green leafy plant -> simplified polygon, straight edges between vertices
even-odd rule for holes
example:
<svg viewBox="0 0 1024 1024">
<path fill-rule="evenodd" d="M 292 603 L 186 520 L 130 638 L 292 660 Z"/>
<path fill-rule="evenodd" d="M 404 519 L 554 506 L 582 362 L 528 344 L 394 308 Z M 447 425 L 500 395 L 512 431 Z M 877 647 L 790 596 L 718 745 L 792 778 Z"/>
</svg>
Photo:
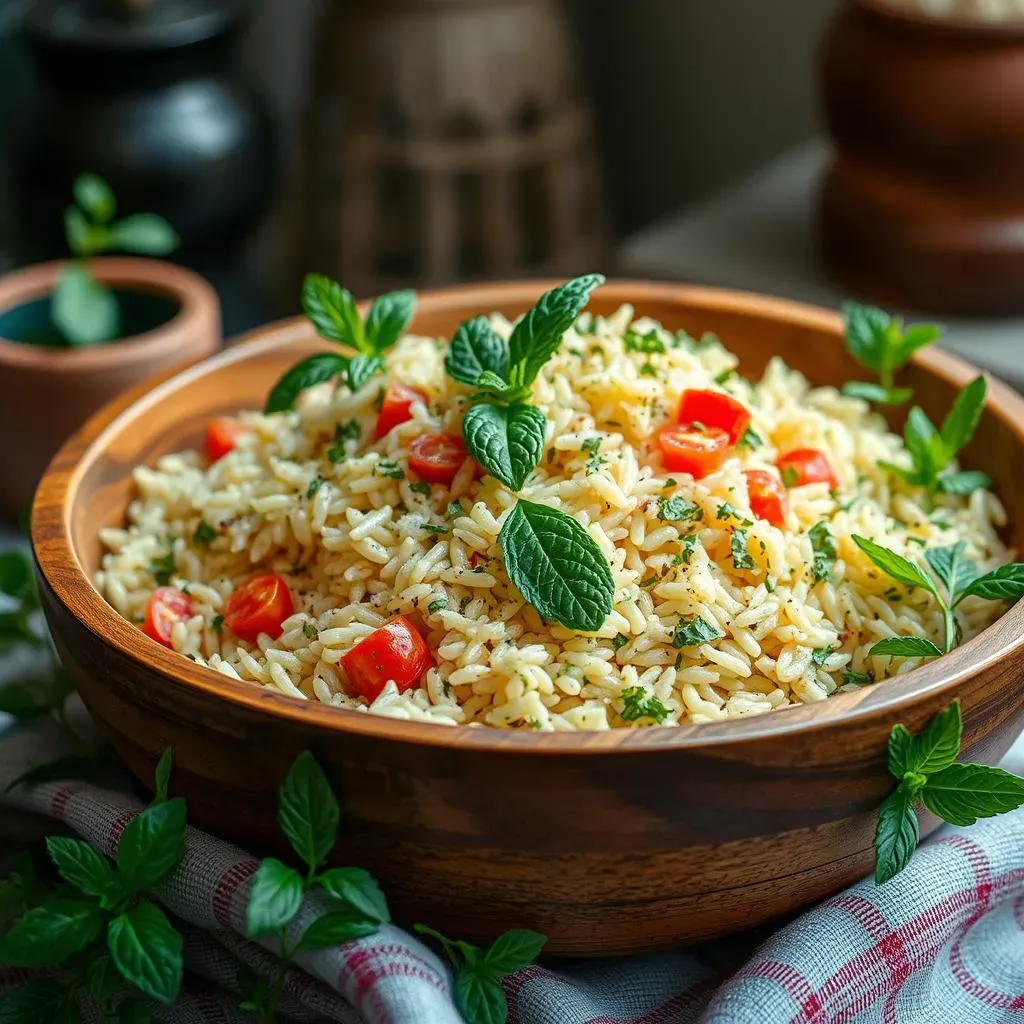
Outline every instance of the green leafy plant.
<svg viewBox="0 0 1024 1024">
<path fill-rule="evenodd" d="M 974 596 L 988 600 L 1002 600 L 1015 601 L 1024 595 L 1024 563 L 1011 563 L 981 575 L 974 563 L 964 556 L 966 541 L 961 541 L 952 546 L 925 550 L 924 558 L 938 582 L 912 561 L 864 537 L 853 535 L 852 539 L 876 566 L 898 583 L 912 590 L 923 590 L 932 595 L 939 605 L 944 617 L 944 643 L 941 649 L 930 640 L 918 637 L 891 637 L 878 642 L 869 650 L 868 654 L 908 657 L 934 657 L 950 651 L 961 641 L 961 631 L 954 610 L 966 597 Z"/>
<path fill-rule="evenodd" d="M 93 276 L 86 261 L 91 257 L 102 253 L 122 251 L 152 255 L 167 255 L 178 247 L 179 239 L 169 224 L 158 215 L 145 213 L 135 214 L 116 220 L 117 204 L 112 190 L 103 179 L 93 174 L 82 174 L 73 183 L 74 204 L 67 206 L 64 215 L 65 236 L 73 259 L 63 267 L 53 292 L 51 316 L 54 326 L 67 344 L 74 346 L 95 344 L 113 340 L 121 336 L 121 312 L 116 296 Z"/>
<path fill-rule="evenodd" d="M 306 389 L 341 376 L 353 392 L 384 369 L 383 353 L 398 340 L 412 318 L 416 300 L 415 291 L 399 291 L 380 296 L 373 301 L 365 321 L 360 316 L 353 295 L 336 282 L 322 275 L 311 274 L 305 278 L 302 291 L 302 305 L 305 313 L 321 337 L 356 350 L 352 355 L 335 352 L 317 353 L 299 362 L 284 374 L 269 393 L 264 412 L 281 412 L 292 408 L 299 395 Z"/>
<path fill-rule="evenodd" d="M 899 784 L 880 806 L 875 837 L 875 879 L 878 885 L 888 881 L 907 865 L 919 841 L 919 827 L 915 807 L 918 802 L 938 817 L 953 825 L 970 825 L 980 818 L 995 816 L 1024 806 L 1024 779 L 996 767 L 955 761 L 961 746 L 962 720 L 959 702 L 955 701 L 931 720 L 916 738 L 901 724 L 893 725 L 888 742 L 887 767 Z"/>
<path fill-rule="evenodd" d="M 8 1022 L 73 1019 L 78 993 L 85 988 L 107 1016 L 135 1020 L 146 999 L 169 1005 L 177 997 L 183 976 L 182 938 L 162 910 L 145 893 L 168 878 L 183 858 L 187 808 L 183 799 L 166 797 L 172 757 L 168 749 L 157 767 L 157 795 L 124 829 L 117 846 L 114 864 L 85 841 L 62 836 L 46 839 L 47 852 L 63 881 L 17 918 L 0 940 L 0 962 L 13 966 L 31 967 L 62 966 L 71 976 L 71 985 L 59 989 L 59 1000 L 52 985 L 29 984 L 10 991 L 0 998 L 0 1020 Z"/>
<path fill-rule="evenodd" d="M 843 304 L 846 347 L 851 356 L 864 367 L 878 375 L 879 383 L 860 381 L 847 382 L 842 388 L 843 394 L 882 404 L 900 405 L 913 396 L 913 389 L 893 387 L 896 372 L 909 362 L 915 352 L 937 340 L 942 334 L 942 328 L 934 324 L 917 324 L 905 329 L 902 319 L 890 315 L 879 308 L 851 303 Z"/>
</svg>

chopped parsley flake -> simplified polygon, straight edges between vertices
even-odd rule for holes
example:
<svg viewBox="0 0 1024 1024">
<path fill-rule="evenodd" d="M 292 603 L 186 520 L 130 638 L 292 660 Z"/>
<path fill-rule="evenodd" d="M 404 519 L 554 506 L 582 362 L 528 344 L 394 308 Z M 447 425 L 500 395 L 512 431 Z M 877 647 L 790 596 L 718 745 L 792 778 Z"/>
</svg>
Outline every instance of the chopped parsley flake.
<svg viewBox="0 0 1024 1024">
<path fill-rule="evenodd" d="M 335 463 L 343 461 L 346 456 L 344 445 L 346 441 L 360 439 L 361 432 L 358 423 L 354 420 L 350 420 L 343 424 L 335 424 L 333 443 L 327 452 L 327 457 L 330 462 Z"/>
<path fill-rule="evenodd" d="M 624 340 L 626 352 L 637 352 L 646 354 L 665 353 L 665 346 L 657 329 L 653 328 L 642 335 L 630 329 L 626 333 Z"/>
<path fill-rule="evenodd" d="M 764 442 L 763 438 L 755 431 L 753 427 L 748 426 L 743 434 L 739 439 L 737 443 L 737 447 L 743 447 L 753 449 L 762 446 Z"/>
<path fill-rule="evenodd" d="M 604 439 L 595 436 L 585 439 L 581 445 L 581 450 L 585 453 L 589 455 L 586 471 L 589 475 L 596 471 L 604 464 L 605 460 L 597 454 Z"/>
<path fill-rule="evenodd" d="M 326 480 L 323 476 L 318 475 L 313 478 L 308 486 L 306 493 L 307 499 L 312 499 Z"/>
<path fill-rule="evenodd" d="M 670 715 L 670 711 L 655 695 L 648 696 L 645 689 L 641 686 L 632 686 L 623 690 L 620 696 L 623 703 L 621 714 L 622 719 L 626 721 L 634 721 L 644 718 L 649 718 L 660 724 Z"/>
<path fill-rule="evenodd" d="M 149 570 L 153 576 L 158 586 L 165 586 L 169 584 L 175 571 L 175 558 L 172 550 L 165 555 L 153 560 L 150 565 Z"/>
<path fill-rule="evenodd" d="M 750 570 L 755 568 L 755 563 L 747 549 L 747 534 L 745 530 L 735 529 L 732 534 L 730 545 L 733 564 L 736 569 Z"/>
<path fill-rule="evenodd" d="M 815 665 L 822 667 L 830 656 L 834 653 L 834 649 L 831 645 L 827 647 L 819 648 L 812 650 L 812 660 Z"/>
<path fill-rule="evenodd" d="M 700 542 L 696 534 L 690 534 L 683 538 L 683 547 L 681 552 L 673 557 L 672 564 L 677 566 L 680 565 L 689 565 L 693 554 L 697 547 L 700 546 Z"/>
<path fill-rule="evenodd" d="M 661 578 L 656 575 L 653 575 L 646 578 L 639 583 L 640 587 L 644 589 L 649 589 L 659 582 Z"/>
<path fill-rule="evenodd" d="M 376 466 L 376 471 L 378 475 L 388 478 L 398 480 L 404 479 L 404 473 L 402 469 L 396 462 L 388 460 L 380 460 Z"/>
<path fill-rule="evenodd" d="M 200 520 L 195 529 L 193 536 L 193 543 L 200 546 L 208 546 L 217 536 L 217 531 L 204 520 Z"/>
<path fill-rule="evenodd" d="M 749 527 L 753 525 L 752 521 L 741 516 L 734 506 L 728 502 L 723 502 L 718 508 L 716 514 L 716 518 L 720 520 L 734 519 L 743 527 Z"/>
<path fill-rule="evenodd" d="M 419 481 L 414 483 L 410 484 L 410 488 L 413 492 L 421 494 L 429 497 L 432 492 L 430 484 L 424 481 Z"/>
<path fill-rule="evenodd" d="M 625 634 L 617 633 L 612 639 L 612 645 L 615 650 L 618 650 L 629 643 L 629 639 Z"/>
<path fill-rule="evenodd" d="M 774 593 L 776 589 L 776 583 L 772 576 L 766 576 L 764 583 L 766 590 L 770 593 Z"/>
<path fill-rule="evenodd" d="M 217 634 L 221 634 L 223 631 L 224 616 L 218 614 L 213 617 L 210 624 L 211 629 Z"/>
<path fill-rule="evenodd" d="M 434 614 L 446 608 L 448 604 L 447 599 L 439 598 L 429 603 L 427 610 L 430 615 Z"/>
<path fill-rule="evenodd" d="M 421 525 L 421 529 L 434 535 L 445 534 L 449 532 L 449 527 L 444 525 L 436 524 L 426 523 Z"/>
<path fill-rule="evenodd" d="M 312 622 L 305 622 L 302 628 L 303 633 L 306 638 L 310 640 L 316 640 L 319 634 L 316 624 Z"/>
<path fill-rule="evenodd" d="M 875 682 L 874 677 L 868 674 L 845 669 L 842 672 L 843 683 L 861 686 L 871 684 Z"/>
<path fill-rule="evenodd" d="M 669 497 L 659 499 L 658 518 L 663 521 L 672 522 L 693 521 L 698 522 L 703 519 L 703 508 L 679 495 Z"/>
<path fill-rule="evenodd" d="M 793 487 L 797 485 L 799 481 L 799 475 L 794 467 L 787 465 L 782 468 L 781 475 L 783 483 L 788 487 Z"/>
<path fill-rule="evenodd" d="M 682 617 L 672 632 L 671 643 L 674 648 L 679 649 L 695 646 L 724 638 L 725 634 L 714 625 L 708 623 L 700 616 Z"/>
<path fill-rule="evenodd" d="M 673 478 L 667 478 L 662 485 L 665 489 L 673 487 L 677 485 L 677 481 Z"/>
<path fill-rule="evenodd" d="M 456 500 L 449 502 L 446 512 L 448 518 L 457 518 L 465 513 L 460 501 L 456 499 Z"/>
<path fill-rule="evenodd" d="M 826 580 L 829 576 L 837 556 L 837 550 L 833 536 L 824 522 L 818 522 L 807 532 L 812 545 L 813 555 L 813 572 L 815 581 Z"/>
<path fill-rule="evenodd" d="M 658 376 L 658 371 L 650 362 L 646 362 L 639 368 L 639 374 L 643 376 L 656 377 Z"/>
<path fill-rule="evenodd" d="M 735 371 L 731 368 L 723 371 L 714 376 L 713 381 L 719 385 L 724 385 L 733 375 Z"/>
</svg>

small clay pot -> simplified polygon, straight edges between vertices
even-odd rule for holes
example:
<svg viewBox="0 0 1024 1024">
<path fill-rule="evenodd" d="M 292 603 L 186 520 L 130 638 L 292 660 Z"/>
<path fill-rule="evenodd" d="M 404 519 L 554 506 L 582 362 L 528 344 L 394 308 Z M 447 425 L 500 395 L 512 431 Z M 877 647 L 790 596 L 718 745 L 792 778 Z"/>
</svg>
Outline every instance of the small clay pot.
<svg viewBox="0 0 1024 1024">
<path fill-rule="evenodd" d="M 170 263 L 140 258 L 101 258 L 88 263 L 95 278 L 115 291 L 121 304 L 124 339 L 78 349 L 55 345 L 50 319 L 50 295 L 64 262 L 33 265 L 0 278 L 0 515 L 14 519 L 29 502 L 42 472 L 61 444 L 98 409 L 126 389 L 150 377 L 209 356 L 221 346 L 220 309 L 216 291 L 198 275 Z"/>
<path fill-rule="evenodd" d="M 939 314 L 966 315 L 1024 314 L 1024 187 L 1024 20 L 998 22 L 927 15 L 892 6 L 882 0 L 844 0 L 826 36 L 822 64 L 822 91 L 827 125 L 836 153 L 822 193 L 821 237 L 824 260 L 833 277 L 855 294 L 887 304 Z"/>
</svg>

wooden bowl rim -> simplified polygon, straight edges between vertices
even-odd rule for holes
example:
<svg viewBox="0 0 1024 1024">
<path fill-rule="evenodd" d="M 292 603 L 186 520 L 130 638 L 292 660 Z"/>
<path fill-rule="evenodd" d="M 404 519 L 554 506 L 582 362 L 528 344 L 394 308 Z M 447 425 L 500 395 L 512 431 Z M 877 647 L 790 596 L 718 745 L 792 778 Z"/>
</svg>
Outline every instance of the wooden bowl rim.
<svg viewBox="0 0 1024 1024">
<path fill-rule="evenodd" d="M 1020 36 L 1024 31 L 1024 17 L 1003 20 L 976 18 L 965 15 L 954 15 L 946 16 L 892 6 L 885 0 L 851 0 L 852 6 L 860 8 L 872 16 L 908 30 L 916 28 L 935 35 L 955 35 L 992 38 L 997 41 Z"/>
<path fill-rule="evenodd" d="M 486 728 L 444 727 L 432 723 L 403 721 L 299 700 L 256 686 L 240 685 L 212 669 L 200 666 L 148 639 L 104 600 L 85 572 L 71 541 L 71 513 L 80 480 L 109 440 L 150 405 L 215 369 L 288 345 L 313 333 L 303 317 L 274 321 L 244 336 L 232 347 L 183 371 L 170 373 L 131 390 L 104 407 L 60 449 L 40 482 L 32 512 L 32 546 L 40 574 L 59 602 L 95 636 L 160 679 L 160 685 L 198 691 L 249 711 L 266 712 L 295 724 L 428 746 L 545 754 L 635 753 L 725 746 L 788 737 L 870 719 L 895 721 L 921 698 L 942 694 L 952 700 L 961 681 L 1024 646 L 1024 601 L 1013 606 L 984 631 L 950 653 L 892 680 L 853 692 L 835 694 L 819 704 L 806 704 L 747 718 L 698 725 L 572 733 L 539 733 Z M 601 290 L 608 298 L 621 303 L 671 302 L 697 311 L 723 309 L 840 335 L 843 321 L 837 313 L 807 304 L 745 292 L 682 284 L 612 279 Z M 485 310 L 532 301 L 559 281 L 514 281 L 419 292 L 417 309 L 435 314 L 456 306 Z M 916 353 L 914 363 L 956 388 L 962 388 L 981 371 L 934 346 Z M 1024 444 L 1024 399 L 998 381 L 990 381 L 986 411 L 1002 420 Z"/>
</svg>

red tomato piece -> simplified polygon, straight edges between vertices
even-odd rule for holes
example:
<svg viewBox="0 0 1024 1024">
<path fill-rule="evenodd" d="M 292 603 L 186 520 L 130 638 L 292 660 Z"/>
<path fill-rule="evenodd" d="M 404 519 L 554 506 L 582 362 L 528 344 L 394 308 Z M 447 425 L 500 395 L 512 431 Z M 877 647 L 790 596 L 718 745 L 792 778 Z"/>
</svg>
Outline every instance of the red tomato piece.
<svg viewBox="0 0 1024 1024">
<path fill-rule="evenodd" d="M 172 648 L 171 635 L 173 626 L 176 622 L 188 620 L 192 614 L 192 604 L 190 598 L 184 593 L 176 588 L 166 586 L 155 589 L 147 602 L 143 631 L 154 640 L 168 648 Z"/>
<path fill-rule="evenodd" d="M 371 701 L 378 697 L 389 680 L 393 680 L 401 693 L 414 687 L 433 663 L 433 658 L 422 636 L 404 616 L 398 616 L 366 637 L 339 659 L 355 692 Z"/>
<path fill-rule="evenodd" d="M 287 584 L 282 578 L 274 574 L 266 574 L 251 578 L 236 589 L 229 598 L 225 607 L 224 620 L 235 635 L 250 643 L 255 643 L 262 632 L 274 638 L 280 634 L 282 624 L 294 611 L 294 601 Z"/>
<path fill-rule="evenodd" d="M 750 507 L 753 514 L 756 518 L 765 520 L 778 527 L 784 526 L 788 509 L 788 499 L 781 480 L 774 474 L 764 470 L 745 470 Z"/>
<path fill-rule="evenodd" d="M 670 471 L 690 473 L 697 480 L 715 471 L 723 464 L 730 450 L 729 436 L 724 429 L 711 427 L 701 430 L 691 425 L 678 425 L 662 429 L 658 436 L 665 467 Z"/>
<path fill-rule="evenodd" d="M 719 428 L 728 434 L 730 444 L 736 444 L 746 431 L 751 419 L 751 415 L 748 409 L 729 395 L 722 392 L 709 390 L 691 389 L 683 392 L 676 421 L 682 424 L 700 424 L 708 428 Z"/>
<path fill-rule="evenodd" d="M 423 480 L 431 483 L 450 484 L 467 457 L 466 449 L 462 438 L 458 436 L 432 432 L 419 435 L 410 443 L 408 461 L 409 468 Z"/>
<path fill-rule="evenodd" d="M 427 395 L 421 390 L 407 386 L 398 381 L 388 386 L 383 398 L 375 429 L 375 438 L 379 440 L 397 426 L 411 419 L 411 405 L 417 401 L 427 403 Z"/>
<path fill-rule="evenodd" d="M 205 444 L 206 455 L 210 462 L 216 462 L 235 448 L 238 440 L 245 432 L 237 420 L 225 417 L 212 420 L 207 424 Z"/>
<path fill-rule="evenodd" d="M 830 489 L 838 488 L 839 483 L 834 471 L 825 453 L 817 449 L 803 448 L 787 452 L 776 460 L 784 484 L 791 487 L 820 482 L 828 483 Z"/>
</svg>

